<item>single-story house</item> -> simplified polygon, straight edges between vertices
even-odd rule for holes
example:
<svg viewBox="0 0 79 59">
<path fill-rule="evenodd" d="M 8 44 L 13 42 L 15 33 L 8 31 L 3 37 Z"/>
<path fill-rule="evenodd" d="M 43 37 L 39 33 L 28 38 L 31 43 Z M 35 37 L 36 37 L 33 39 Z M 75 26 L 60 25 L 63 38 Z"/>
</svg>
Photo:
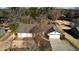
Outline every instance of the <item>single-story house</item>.
<svg viewBox="0 0 79 59">
<path fill-rule="evenodd" d="M 33 37 L 33 33 L 32 35 L 31 30 L 37 25 L 33 24 L 20 24 L 16 32 L 17 32 L 17 37 L 20 38 Z"/>
<path fill-rule="evenodd" d="M 40 27 L 36 24 L 22 24 L 18 27 L 17 32 L 17 37 L 20 38 L 24 38 L 29 37 L 27 38 L 31 37 L 35 37 L 35 33 L 34 32 L 35 30 L 34 29 L 36 28 L 37 31 L 39 29 L 35 27 L 37 26 L 38 27 Z M 61 31 L 59 31 L 59 29 L 53 27 L 56 27 L 49 24 L 48 24 L 44 26 L 42 30 L 43 30 L 43 34 L 46 38 L 47 35 L 47 38 L 51 39 L 49 38 L 55 38 L 60 39 L 61 34 L 62 35 Z"/>
</svg>

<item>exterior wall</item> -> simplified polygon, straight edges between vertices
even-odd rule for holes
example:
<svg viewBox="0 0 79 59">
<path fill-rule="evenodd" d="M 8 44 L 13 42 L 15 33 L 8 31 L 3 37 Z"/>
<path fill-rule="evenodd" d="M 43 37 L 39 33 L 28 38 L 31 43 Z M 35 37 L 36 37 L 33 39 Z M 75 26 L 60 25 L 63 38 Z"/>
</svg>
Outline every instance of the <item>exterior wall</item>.
<svg viewBox="0 0 79 59">
<path fill-rule="evenodd" d="M 31 37 L 33 36 L 32 33 L 17 33 L 18 38 L 20 38 Z"/>
<path fill-rule="evenodd" d="M 60 39 L 60 35 L 49 35 L 49 39 L 53 38 L 56 39 Z"/>
</svg>

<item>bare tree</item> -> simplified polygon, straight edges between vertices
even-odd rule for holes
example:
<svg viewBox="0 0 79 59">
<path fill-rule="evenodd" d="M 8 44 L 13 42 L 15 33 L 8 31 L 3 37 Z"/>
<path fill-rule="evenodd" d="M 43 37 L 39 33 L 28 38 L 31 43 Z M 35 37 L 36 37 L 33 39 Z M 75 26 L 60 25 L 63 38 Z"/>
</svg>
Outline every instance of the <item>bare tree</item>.
<svg viewBox="0 0 79 59">
<path fill-rule="evenodd" d="M 48 13 L 49 15 L 52 19 L 54 21 L 58 19 L 61 14 L 60 10 L 59 10 L 55 8 L 51 8 L 47 9 L 50 11 Z"/>
</svg>

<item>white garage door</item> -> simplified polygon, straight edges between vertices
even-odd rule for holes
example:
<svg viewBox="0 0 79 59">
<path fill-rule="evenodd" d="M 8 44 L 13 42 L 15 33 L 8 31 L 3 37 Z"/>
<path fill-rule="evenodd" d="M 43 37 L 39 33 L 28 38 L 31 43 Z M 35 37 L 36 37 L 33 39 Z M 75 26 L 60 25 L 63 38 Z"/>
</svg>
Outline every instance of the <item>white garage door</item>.
<svg viewBox="0 0 79 59">
<path fill-rule="evenodd" d="M 18 38 L 20 38 L 31 37 L 32 37 L 32 33 L 19 33 L 17 34 Z"/>
</svg>

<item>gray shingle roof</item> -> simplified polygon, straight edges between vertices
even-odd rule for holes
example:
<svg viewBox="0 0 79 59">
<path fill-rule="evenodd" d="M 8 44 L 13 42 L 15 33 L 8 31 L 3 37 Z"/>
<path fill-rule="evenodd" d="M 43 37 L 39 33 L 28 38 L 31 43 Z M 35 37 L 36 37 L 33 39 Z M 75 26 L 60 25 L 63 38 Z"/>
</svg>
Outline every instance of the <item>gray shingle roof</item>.
<svg viewBox="0 0 79 59">
<path fill-rule="evenodd" d="M 33 24 L 20 24 L 16 32 L 21 33 L 29 33 L 33 28 L 34 27 L 37 25 Z"/>
</svg>

